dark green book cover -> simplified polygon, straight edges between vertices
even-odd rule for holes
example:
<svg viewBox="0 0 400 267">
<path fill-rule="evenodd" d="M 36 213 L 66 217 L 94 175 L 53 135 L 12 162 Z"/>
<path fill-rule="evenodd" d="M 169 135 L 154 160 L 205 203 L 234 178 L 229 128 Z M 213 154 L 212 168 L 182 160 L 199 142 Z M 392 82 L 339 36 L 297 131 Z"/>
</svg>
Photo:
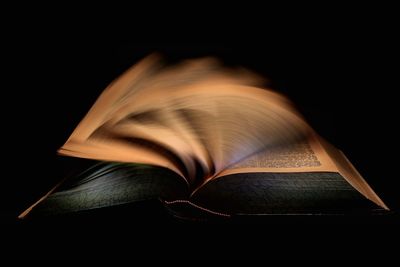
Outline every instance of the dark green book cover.
<svg viewBox="0 0 400 267">
<path fill-rule="evenodd" d="M 129 204 L 150 201 L 158 201 L 172 217 L 186 219 L 208 219 L 219 218 L 228 219 L 235 216 L 258 215 L 309 215 L 352 214 L 378 214 L 386 211 L 366 198 L 349 184 L 339 173 L 329 172 L 289 173 L 245 173 L 228 175 L 214 180 L 200 187 L 194 194 L 185 181 L 177 174 L 165 168 L 139 164 L 131 164 L 100 162 L 87 169 L 78 175 L 69 178 L 57 189 L 34 207 L 26 217 L 29 218 L 65 215 L 90 211 L 95 212 L 102 209 L 110 209 Z"/>
</svg>

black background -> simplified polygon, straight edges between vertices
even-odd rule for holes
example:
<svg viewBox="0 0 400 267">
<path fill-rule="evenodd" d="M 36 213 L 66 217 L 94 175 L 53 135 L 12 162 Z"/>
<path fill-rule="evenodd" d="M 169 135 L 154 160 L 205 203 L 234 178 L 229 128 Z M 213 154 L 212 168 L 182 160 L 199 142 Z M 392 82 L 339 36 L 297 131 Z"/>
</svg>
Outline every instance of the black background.
<svg viewBox="0 0 400 267">
<path fill-rule="evenodd" d="M 68 170 L 68 161 L 56 155 L 56 150 L 62 145 L 101 92 L 109 83 L 130 66 L 152 52 L 159 52 L 172 62 L 187 58 L 210 56 L 219 57 L 226 65 L 247 67 L 269 78 L 271 87 L 289 96 L 316 131 L 344 152 L 387 205 L 395 210 L 399 210 L 398 180 L 396 148 L 397 144 L 397 103 L 394 91 L 398 85 L 394 64 L 396 60 L 395 37 L 390 28 L 355 18 L 353 22 L 330 19 L 322 24 L 320 18 L 303 23 L 296 21 L 284 25 L 280 20 L 272 27 L 261 20 L 252 25 L 231 24 L 223 21 L 222 25 L 209 25 L 186 29 L 179 23 L 173 26 L 156 25 L 156 29 L 137 24 L 128 31 L 118 31 L 118 27 L 101 29 L 99 35 L 93 36 L 94 28 L 65 27 L 45 28 L 42 24 L 19 31 L 12 32 L 12 36 L 5 41 L 6 46 L 3 50 L 6 80 L 10 82 L 4 86 L 3 109 L 3 140 L 5 149 L 3 198 L 1 213 L 3 221 L 14 223 L 17 215 L 61 179 L 62 175 Z M 391 219 L 378 222 L 392 223 Z M 353 220 L 340 219 L 345 223 Z M 118 38 L 127 35 L 132 38 Z"/>
</svg>

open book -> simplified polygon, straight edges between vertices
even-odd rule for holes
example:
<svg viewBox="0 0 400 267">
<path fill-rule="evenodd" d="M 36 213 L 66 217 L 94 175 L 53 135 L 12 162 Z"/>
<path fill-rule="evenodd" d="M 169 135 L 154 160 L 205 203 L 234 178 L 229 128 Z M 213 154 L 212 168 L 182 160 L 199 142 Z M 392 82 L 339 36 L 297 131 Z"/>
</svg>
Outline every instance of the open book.
<svg viewBox="0 0 400 267">
<path fill-rule="evenodd" d="M 172 66 L 163 67 L 157 55 L 152 55 L 139 62 L 108 86 L 59 151 L 61 155 L 98 160 L 98 164 L 51 191 L 22 214 L 21 218 L 31 212 L 35 214 L 52 214 L 73 212 L 101 208 L 154 199 L 158 199 L 175 215 L 180 217 L 191 216 L 197 212 L 197 216 L 228 216 L 244 214 L 328 214 L 389 209 L 371 188 L 342 153 L 319 137 L 298 113 L 287 98 L 270 90 L 261 87 L 263 80 L 258 76 L 243 69 L 228 69 L 211 58 L 192 60 Z"/>
</svg>

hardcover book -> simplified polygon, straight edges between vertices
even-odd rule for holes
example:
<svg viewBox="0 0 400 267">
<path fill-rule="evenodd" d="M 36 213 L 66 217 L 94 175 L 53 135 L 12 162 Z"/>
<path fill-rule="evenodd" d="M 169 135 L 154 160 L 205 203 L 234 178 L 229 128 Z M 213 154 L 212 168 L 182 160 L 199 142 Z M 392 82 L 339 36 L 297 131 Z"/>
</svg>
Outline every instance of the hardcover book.
<svg viewBox="0 0 400 267">
<path fill-rule="evenodd" d="M 378 213 L 389 209 L 362 177 L 342 152 L 331 145 L 318 135 L 306 122 L 286 97 L 262 86 L 265 80 L 244 69 L 229 69 L 212 58 L 189 60 L 173 66 L 163 66 L 157 54 L 146 58 L 128 70 L 107 87 L 59 151 L 61 155 L 94 160 L 93 166 L 59 184 L 19 216 L 23 218 L 33 216 L 51 216 L 119 206 L 132 203 L 154 200 L 159 201 L 171 215 L 181 218 L 228 218 L 241 215 Z"/>
</svg>

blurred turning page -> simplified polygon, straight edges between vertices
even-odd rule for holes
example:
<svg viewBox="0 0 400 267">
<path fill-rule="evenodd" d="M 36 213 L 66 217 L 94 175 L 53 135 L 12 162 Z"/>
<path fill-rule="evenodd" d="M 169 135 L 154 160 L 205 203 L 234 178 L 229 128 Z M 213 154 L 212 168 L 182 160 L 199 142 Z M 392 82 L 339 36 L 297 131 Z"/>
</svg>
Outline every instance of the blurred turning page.
<svg viewBox="0 0 400 267">
<path fill-rule="evenodd" d="M 112 161 L 145 163 L 169 168 L 184 177 L 188 183 L 194 183 L 199 170 L 205 178 L 211 177 L 259 150 L 292 143 L 305 137 L 310 129 L 285 97 L 266 89 L 256 87 L 262 80 L 255 75 L 242 69 L 227 69 L 213 59 L 203 59 L 187 61 L 173 67 L 162 67 L 158 56 L 152 55 L 133 67 L 112 83 L 102 94 L 59 152 L 64 155 Z"/>
</svg>

